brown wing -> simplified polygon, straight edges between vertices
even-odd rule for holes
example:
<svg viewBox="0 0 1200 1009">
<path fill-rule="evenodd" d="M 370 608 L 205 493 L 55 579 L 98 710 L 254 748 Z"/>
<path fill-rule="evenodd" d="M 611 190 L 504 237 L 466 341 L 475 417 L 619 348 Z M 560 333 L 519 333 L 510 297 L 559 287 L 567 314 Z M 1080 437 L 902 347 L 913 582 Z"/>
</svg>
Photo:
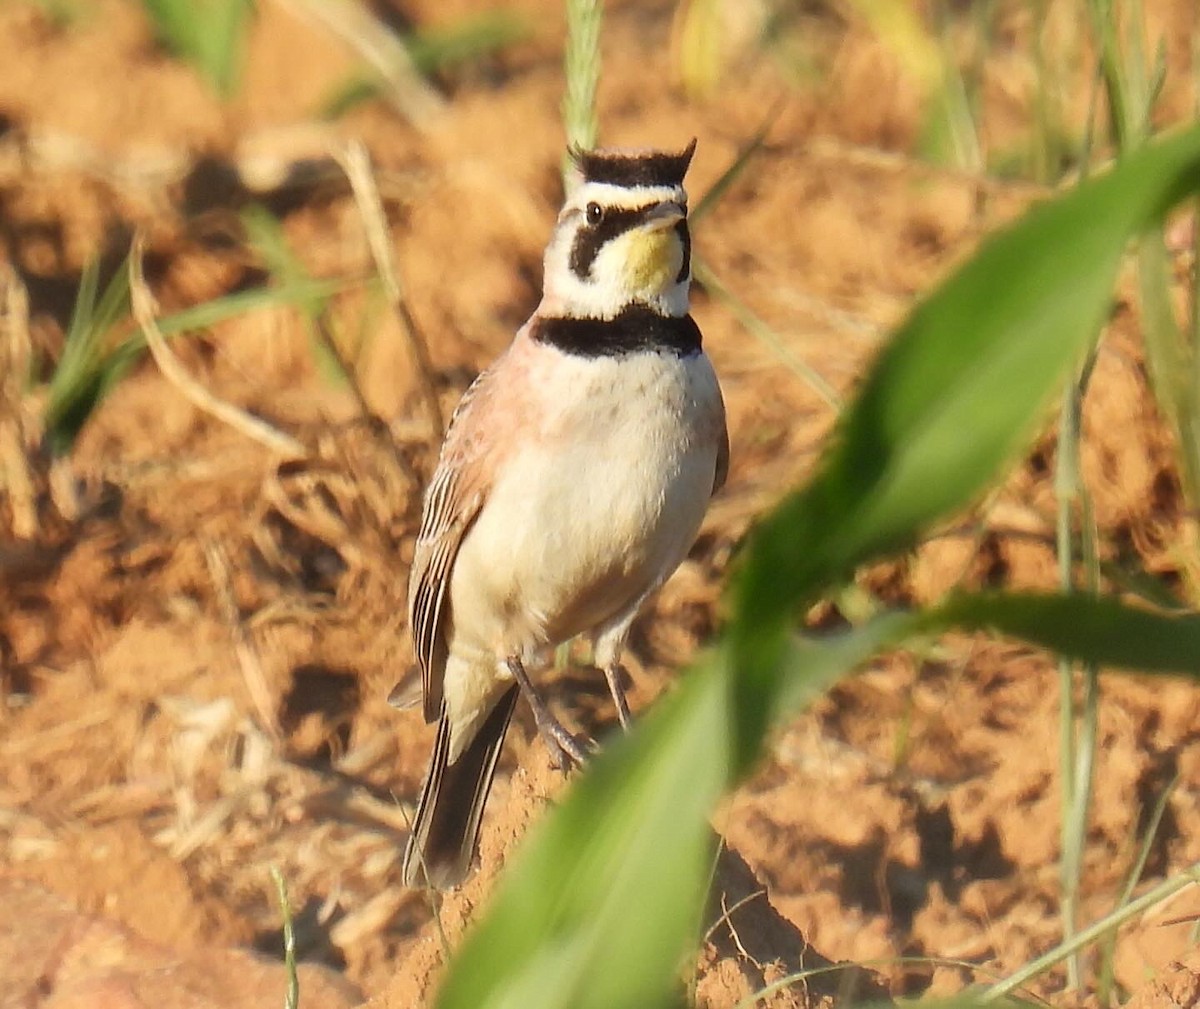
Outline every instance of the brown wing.
<svg viewBox="0 0 1200 1009">
<path fill-rule="evenodd" d="M 473 463 L 470 440 L 462 436 L 470 404 L 487 371 L 469 388 L 454 413 L 437 468 L 426 491 L 410 576 L 408 609 L 416 659 L 422 671 L 423 709 L 426 721 L 434 721 L 439 717 L 443 694 L 442 682 L 447 651 L 444 629 L 450 581 L 456 557 L 463 538 L 476 519 L 487 495 L 487 487 Z"/>
<path fill-rule="evenodd" d="M 725 485 L 728 474 L 730 455 L 730 445 L 726 414 L 722 400 L 721 407 L 720 426 L 721 430 L 712 491 L 713 496 Z"/>
</svg>

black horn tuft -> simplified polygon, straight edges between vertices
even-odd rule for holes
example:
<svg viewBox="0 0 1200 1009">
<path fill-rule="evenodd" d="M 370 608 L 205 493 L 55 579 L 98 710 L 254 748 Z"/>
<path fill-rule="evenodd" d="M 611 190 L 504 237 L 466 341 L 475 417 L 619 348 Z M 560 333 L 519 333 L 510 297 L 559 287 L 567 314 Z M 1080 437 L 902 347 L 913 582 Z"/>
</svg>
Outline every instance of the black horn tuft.
<svg viewBox="0 0 1200 1009">
<path fill-rule="evenodd" d="M 586 151 L 574 148 L 569 153 L 587 182 L 605 183 L 623 187 L 652 186 L 681 186 L 698 142 L 693 138 L 686 148 L 678 153 L 655 151 L 630 151 L 615 149 L 599 149 Z"/>
</svg>

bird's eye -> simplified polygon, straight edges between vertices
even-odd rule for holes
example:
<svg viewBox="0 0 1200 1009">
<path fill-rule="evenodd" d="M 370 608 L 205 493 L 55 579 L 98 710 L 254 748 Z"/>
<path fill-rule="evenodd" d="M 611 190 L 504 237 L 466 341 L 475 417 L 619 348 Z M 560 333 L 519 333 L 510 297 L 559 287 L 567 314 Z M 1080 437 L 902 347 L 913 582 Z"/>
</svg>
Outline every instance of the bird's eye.
<svg viewBox="0 0 1200 1009">
<path fill-rule="evenodd" d="M 586 219 L 589 225 L 597 225 L 603 220 L 604 214 L 603 208 L 597 202 L 589 202 L 586 207 Z"/>
</svg>

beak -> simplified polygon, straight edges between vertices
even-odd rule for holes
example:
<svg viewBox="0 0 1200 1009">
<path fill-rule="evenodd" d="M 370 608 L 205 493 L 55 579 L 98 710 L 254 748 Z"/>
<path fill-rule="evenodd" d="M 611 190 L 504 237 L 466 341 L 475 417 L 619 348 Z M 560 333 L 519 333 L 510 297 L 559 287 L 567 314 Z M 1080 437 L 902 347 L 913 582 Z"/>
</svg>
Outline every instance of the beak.
<svg viewBox="0 0 1200 1009">
<path fill-rule="evenodd" d="M 674 201 L 663 201 L 645 212 L 642 222 L 642 226 L 649 230 L 657 230 L 669 228 L 686 218 L 686 210 L 682 205 Z"/>
</svg>

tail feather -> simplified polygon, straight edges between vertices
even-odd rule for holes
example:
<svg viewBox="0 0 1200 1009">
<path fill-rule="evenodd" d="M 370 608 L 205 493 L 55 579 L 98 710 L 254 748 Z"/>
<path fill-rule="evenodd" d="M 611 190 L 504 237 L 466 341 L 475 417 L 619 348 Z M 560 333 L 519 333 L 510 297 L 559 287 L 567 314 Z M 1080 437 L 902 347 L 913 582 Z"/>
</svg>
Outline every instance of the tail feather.
<svg viewBox="0 0 1200 1009">
<path fill-rule="evenodd" d="M 403 858 L 403 883 L 411 887 L 428 885 L 436 889 L 447 889 L 461 883 L 469 873 L 479 831 L 482 811 L 489 793 L 501 747 L 517 700 L 518 688 L 515 683 L 500 699 L 467 747 L 453 764 L 448 763 L 449 723 L 444 711 L 440 719 L 436 741 L 413 827 Z"/>
</svg>

